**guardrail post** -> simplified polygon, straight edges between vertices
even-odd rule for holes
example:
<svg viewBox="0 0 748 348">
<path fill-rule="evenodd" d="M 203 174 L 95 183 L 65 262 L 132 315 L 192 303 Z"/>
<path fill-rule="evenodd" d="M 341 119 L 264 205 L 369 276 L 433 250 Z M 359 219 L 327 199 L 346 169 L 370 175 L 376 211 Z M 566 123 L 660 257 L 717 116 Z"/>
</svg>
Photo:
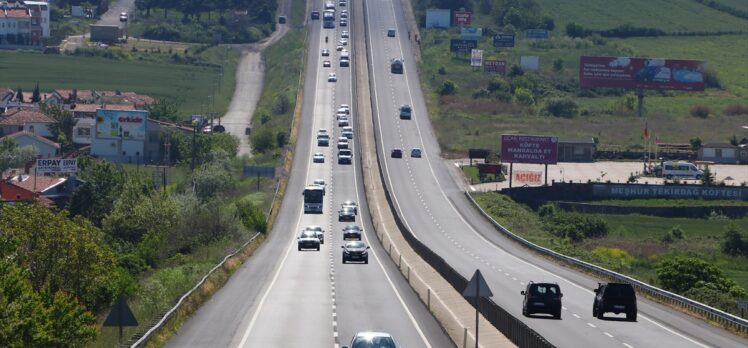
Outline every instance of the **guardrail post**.
<svg viewBox="0 0 748 348">
<path fill-rule="evenodd" d="M 409 265 L 407 269 L 407 274 L 406 278 L 410 284 L 410 272 L 411 268 Z"/>
<path fill-rule="evenodd" d="M 464 331 L 463 348 L 467 348 L 468 331 L 468 327 L 466 327 L 465 326 Z"/>
<path fill-rule="evenodd" d="M 429 309 L 430 311 L 430 306 L 431 292 L 430 288 L 427 288 L 427 309 Z"/>
<path fill-rule="evenodd" d="M 402 264 L 402 253 L 399 254 L 399 258 L 398 267 L 400 268 Z"/>
</svg>

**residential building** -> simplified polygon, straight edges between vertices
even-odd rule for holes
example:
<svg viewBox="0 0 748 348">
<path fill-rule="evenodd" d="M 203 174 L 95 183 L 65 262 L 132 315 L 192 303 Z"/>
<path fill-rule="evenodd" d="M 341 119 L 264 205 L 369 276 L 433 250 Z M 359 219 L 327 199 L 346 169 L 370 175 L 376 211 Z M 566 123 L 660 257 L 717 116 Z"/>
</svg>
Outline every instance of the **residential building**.
<svg viewBox="0 0 748 348">
<path fill-rule="evenodd" d="M 58 156 L 60 151 L 60 144 L 46 138 L 24 131 L 22 131 L 0 138 L 0 141 L 7 139 L 13 139 L 16 144 L 21 147 L 27 146 L 31 146 L 35 148 L 40 158 L 50 158 Z"/>
<path fill-rule="evenodd" d="M 43 204 L 53 203 L 59 207 L 63 207 L 78 186 L 84 182 L 74 176 L 66 177 L 60 177 L 22 174 L 16 175 L 4 180 L 0 180 L 0 196 L 4 202 L 10 202 L 27 201 L 32 200 L 38 197 Z"/>
<path fill-rule="evenodd" d="M 46 103 L 51 104 L 63 105 L 67 104 L 90 103 L 94 103 L 96 99 L 93 91 L 89 90 L 65 89 L 56 89 L 47 97 Z"/>
<path fill-rule="evenodd" d="M 131 104 L 109 104 L 105 105 L 97 104 L 75 104 L 69 106 L 69 111 L 72 112 L 74 118 L 95 118 L 98 109 L 113 110 L 135 110 L 135 106 Z"/>
<path fill-rule="evenodd" d="M 40 37 L 38 42 L 32 44 L 32 17 L 30 11 L 20 2 L 1 1 L 0 4 L 0 45 L 41 45 Z"/>
<path fill-rule="evenodd" d="M 92 135 L 94 131 L 95 125 L 95 118 L 78 118 L 76 124 L 73 129 L 73 143 L 76 145 L 91 145 L 92 141 Z"/>
<path fill-rule="evenodd" d="M 23 1 L 23 2 L 29 10 L 32 18 L 31 26 L 32 28 L 32 39 L 33 41 L 35 31 L 42 38 L 46 38 L 50 37 L 50 11 L 48 2 L 44 1 Z"/>
<path fill-rule="evenodd" d="M 53 137 L 48 127 L 56 122 L 55 120 L 36 109 L 22 108 L 18 107 L 7 110 L 5 114 L 0 115 L 0 136 L 7 135 L 22 131 L 28 132 L 43 137 Z"/>
<path fill-rule="evenodd" d="M 702 145 L 698 152 L 698 160 L 703 161 L 711 161 L 718 164 L 734 164 L 738 163 L 738 153 L 737 151 L 738 147 L 727 143 L 707 143 Z"/>
</svg>

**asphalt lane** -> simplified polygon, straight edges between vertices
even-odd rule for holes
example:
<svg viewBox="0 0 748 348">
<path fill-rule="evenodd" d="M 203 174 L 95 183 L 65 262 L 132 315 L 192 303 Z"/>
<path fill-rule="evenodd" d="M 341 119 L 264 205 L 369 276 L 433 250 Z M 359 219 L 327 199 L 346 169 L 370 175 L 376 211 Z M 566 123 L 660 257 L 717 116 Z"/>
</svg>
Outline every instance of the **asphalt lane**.
<svg viewBox="0 0 748 348">
<path fill-rule="evenodd" d="M 400 1 L 393 0 L 367 0 L 367 29 L 371 40 L 370 57 L 374 71 L 373 90 L 375 94 L 375 125 L 378 129 L 379 156 L 384 159 L 388 183 L 394 195 L 396 204 L 408 227 L 425 243 L 468 279 L 477 268 L 481 270 L 495 294 L 494 301 L 559 347 L 653 347 L 657 346 L 678 347 L 745 347 L 746 341 L 717 328 L 710 327 L 702 322 L 669 310 L 639 297 L 639 317 L 637 322 L 621 321 L 622 316 L 610 315 L 612 319 L 599 320 L 591 316 L 593 289 L 597 280 L 551 263 L 527 252 L 498 235 L 493 228 L 470 208 L 460 188 L 455 183 L 448 168 L 439 156 L 439 148 L 428 118 L 410 45 L 416 44 L 408 39 Z M 558 282 L 564 292 L 562 320 L 554 320 L 540 317 L 526 318 L 521 315 L 521 291 L 530 280 Z M 405 57 L 405 75 L 394 75 L 389 72 L 389 59 Z M 400 120 L 396 115 L 401 104 L 411 104 L 414 108 L 413 120 Z M 424 149 L 424 158 L 409 158 L 409 152 L 414 146 Z M 390 151 L 393 147 L 404 150 L 404 159 L 390 158 Z M 395 38 L 387 37 L 385 32 L 392 27 L 398 32 Z"/>
<path fill-rule="evenodd" d="M 285 346 L 328 347 L 346 343 L 358 331 L 376 330 L 390 332 L 401 345 L 408 347 L 451 347 L 451 342 L 390 261 L 375 238 L 365 202 L 358 156 L 354 157 L 354 165 L 338 165 L 336 159 L 336 140 L 340 133 L 334 118 L 334 111 L 341 102 L 351 105 L 355 127 L 355 110 L 351 85 L 353 68 L 339 68 L 337 53 L 332 45 L 340 36 L 341 28 L 321 30 L 321 21 L 312 21 L 302 114 L 297 150 L 287 192 L 274 231 L 254 255 L 240 268 L 226 285 L 185 324 L 167 345 L 175 347 L 277 347 Z M 349 199 L 361 203 L 356 223 L 362 224 L 365 231 L 365 241 L 372 246 L 368 264 L 341 264 L 342 228 L 346 223 L 337 222 L 337 210 L 342 202 Z M 301 207 L 301 193 L 305 185 L 320 177 L 327 183 L 324 214 L 303 214 Z M 297 251 L 296 238 L 301 228 L 308 225 L 319 225 L 326 229 L 325 243 L 319 251 Z M 317 147 L 315 133 L 319 128 L 327 128 L 332 134 L 330 147 Z M 331 45 L 333 68 L 322 68 L 320 49 Z M 318 152 L 325 154 L 325 163 L 311 163 L 311 154 Z M 332 71 L 337 71 L 338 82 L 327 82 L 327 74 Z M 325 44 L 323 35 L 329 36 L 329 43 Z M 356 150 L 356 133 L 352 144 Z"/>
</svg>

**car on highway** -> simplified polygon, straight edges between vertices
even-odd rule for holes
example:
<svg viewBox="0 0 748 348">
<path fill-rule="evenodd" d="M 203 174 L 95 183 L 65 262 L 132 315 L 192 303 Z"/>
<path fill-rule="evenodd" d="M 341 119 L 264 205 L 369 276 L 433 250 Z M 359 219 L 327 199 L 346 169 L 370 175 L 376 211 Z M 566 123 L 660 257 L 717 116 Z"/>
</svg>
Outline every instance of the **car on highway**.
<svg viewBox="0 0 748 348">
<path fill-rule="evenodd" d="M 327 49 L 322 49 L 321 54 L 323 56 L 330 56 L 330 51 Z"/>
<path fill-rule="evenodd" d="M 325 134 L 321 134 L 317 136 L 317 142 L 318 146 L 329 146 L 329 142 L 330 138 L 329 135 Z"/>
<path fill-rule="evenodd" d="M 339 63 L 339 66 L 342 67 L 349 67 L 350 65 L 350 60 L 346 58 L 342 58 L 341 56 Z"/>
<path fill-rule="evenodd" d="M 340 22 L 340 26 L 342 27 L 346 27 L 348 23 L 346 19 L 341 19 Z"/>
<path fill-rule="evenodd" d="M 315 153 L 313 156 L 313 163 L 324 163 L 325 159 L 324 154 L 320 153 Z"/>
<path fill-rule="evenodd" d="M 321 242 L 314 231 L 305 231 L 307 230 L 301 232 L 300 236 L 297 239 L 297 245 L 299 252 L 303 249 L 316 249 L 318 252 L 320 249 Z"/>
<path fill-rule="evenodd" d="M 523 302 L 522 313 L 525 317 L 537 313 L 550 314 L 556 319 L 560 319 L 562 307 L 561 299 L 563 295 L 557 283 L 543 283 L 530 281 L 527 285 L 525 290 L 520 292 L 524 297 Z"/>
<path fill-rule="evenodd" d="M 343 104 L 338 108 L 337 113 L 338 114 L 350 114 L 350 108 L 345 104 Z"/>
<path fill-rule="evenodd" d="M 616 314 L 625 313 L 628 321 L 636 321 L 637 315 L 637 306 L 635 290 L 632 285 L 623 283 L 598 283 L 598 287 L 594 291 L 596 294 L 593 303 L 593 315 L 599 319 L 603 319 L 606 312 L 612 312 Z"/>
<path fill-rule="evenodd" d="M 341 204 L 342 208 L 349 208 L 353 209 L 355 215 L 356 214 L 357 216 L 358 210 L 358 206 L 356 202 L 351 200 L 346 200 Z"/>
<path fill-rule="evenodd" d="M 331 61 L 327 60 L 324 60 L 322 64 L 324 68 L 325 67 L 327 68 L 330 67 L 331 67 Z"/>
<path fill-rule="evenodd" d="M 422 153 L 421 149 L 417 148 L 413 148 L 411 151 L 411 157 L 414 158 L 421 158 L 422 154 Z"/>
<path fill-rule="evenodd" d="M 340 247 L 343 249 L 342 260 L 344 264 L 351 261 L 363 261 L 363 263 L 368 264 L 368 250 L 371 248 L 362 241 L 348 241 Z M 353 345 L 353 347 L 386 347 L 388 346 L 376 345 L 361 345 L 359 346 Z"/>
<path fill-rule="evenodd" d="M 402 158 L 403 154 L 402 155 L 402 150 L 396 148 L 391 150 L 391 157 L 394 158 Z"/>
<path fill-rule="evenodd" d="M 396 344 L 394 340 L 390 334 L 381 332 L 359 332 L 351 339 L 350 345 L 345 345 L 341 348 L 397 348 Z"/>
<path fill-rule="evenodd" d="M 338 5 L 341 6 L 346 6 L 346 1 L 344 0 L 340 0 Z"/>
<path fill-rule="evenodd" d="M 340 39 L 339 42 L 339 44 L 343 46 L 347 46 L 348 44 L 348 40 L 344 39 Z"/>
<path fill-rule="evenodd" d="M 320 241 L 321 244 L 324 244 L 324 229 L 320 226 L 314 225 L 310 225 L 306 227 L 301 231 L 309 231 L 315 233 L 315 234 Z"/>
<path fill-rule="evenodd" d="M 338 151 L 338 164 L 352 164 L 352 151 L 349 149 L 343 149 Z"/>
<path fill-rule="evenodd" d="M 348 149 L 349 147 L 349 143 L 347 138 L 343 138 L 343 140 L 341 140 L 339 139 L 337 143 L 337 148 L 340 149 Z"/>
<path fill-rule="evenodd" d="M 410 105 L 404 104 L 400 106 L 399 113 L 399 117 L 402 119 L 411 119 L 412 115 L 412 108 Z"/>
<path fill-rule="evenodd" d="M 349 126 L 345 127 L 343 127 L 342 130 L 341 135 L 349 139 L 352 139 L 353 137 L 353 128 Z"/>
<path fill-rule="evenodd" d="M 335 73 L 330 73 L 328 76 L 328 82 L 335 82 L 337 81 L 337 77 Z"/>
<path fill-rule="evenodd" d="M 350 239 L 361 240 L 363 231 L 361 227 L 357 225 L 353 224 L 348 224 L 350 225 L 346 225 L 343 229 L 343 239 L 346 240 Z"/>
<path fill-rule="evenodd" d="M 311 19 L 314 20 L 319 20 L 320 18 L 320 11 L 316 10 L 311 12 Z"/>
<path fill-rule="evenodd" d="M 326 192 L 326 184 L 324 179 L 315 179 L 312 185 L 318 186 L 322 187 L 323 191 L 323 196 Z"/>
<path fill-rule="evenodd" d="M 344 117 L 340 117 L 337 121 L 338 121 L 338 126 L 340 127 L 349 126 L 350 124 L 349 120 L 347 116 L 342 116 Z"/>
<path fill-rule="evenodd" d="M 341 33 L 341 37 L 344 38 L 349 38 L 349 32 L 347 30 L 343 30 Z M 342 15 L 341 13 L 341 17 L 342 19 Z"/>
<path fill-rule="evenodd" d="M 344 50 L 344 46 L 342 45 L 337 45 L 336 47 L 336 51 L 342 51 Z"/>
<path fill-rule="evenodd" d="M 403 60 L 399 59 L 392 59 L 390 62 L 390 67 L 391 73 L 396 74 L 403 74 L 404 66 Z"/>
<path fill-rule="evenodd" d="M 339 109 L 346 109 L 348 114 L 349 112 L 350 114 L 350 106 L 347 104 L 340 104 Z"/>
<path fill-rule="evenodd" d="M 317 134 L 318 136 L 321 135 L 328 135 L 329 133 L 330 132 L 326 129 L 322 128 L 318 130 Z"/>
<path fill-rule="evenodd" d="M 129 18 L 129 16 L 127 12 L 121 12 L 119 16 L 119 21 L 122 22 L 127 22 Z"/>
<path fill-rule="evenodd" d="M 396 30 L 394 29 L 388 29 L 387 34 L 388 37 L 395 37 L 396 35 Z"/>
<path fill-rule="evenodd" d="M 338 215 L 338 221 L 344 221 L 355 222 L 356 216 L 356 215 L 353 209 L 348 207 L 343 207 L 339 210 Z"/>
</svg>

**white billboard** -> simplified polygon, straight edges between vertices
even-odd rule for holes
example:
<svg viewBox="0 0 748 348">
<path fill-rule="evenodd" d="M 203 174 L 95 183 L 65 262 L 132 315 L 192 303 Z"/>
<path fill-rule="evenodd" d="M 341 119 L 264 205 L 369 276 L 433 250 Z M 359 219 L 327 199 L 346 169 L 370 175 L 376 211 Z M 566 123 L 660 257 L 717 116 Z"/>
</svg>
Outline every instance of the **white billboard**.
<svg viewBox="0 0 748 348">
<path fill-rule="evenodd" d="M 483 56 L 483 50 L 481 49 L 472 49 L 471 54 L 471 66 L 474 67 L 480 67 L 482 66 Z"/>
<path fill-rule="evenodd" d="M 78 171 L 77 162 L 77 158 L 70 159 L 37 159 L 36 164 L 36 173 L 75 173 Z"/>
<path fill-rule="evenodd" d="M 450 21 L 451 13 L 449 9 L 427 9 L 426 14 L 426 28 L 450 28 Z"/>
<path fill-rule="evenodd" d="M 539 57 L 537 56 L 521 56 L 520 63 L 520 65 L 523 70 L 534 71 L 538 70 L 539 68 Z"/>
</svg>

